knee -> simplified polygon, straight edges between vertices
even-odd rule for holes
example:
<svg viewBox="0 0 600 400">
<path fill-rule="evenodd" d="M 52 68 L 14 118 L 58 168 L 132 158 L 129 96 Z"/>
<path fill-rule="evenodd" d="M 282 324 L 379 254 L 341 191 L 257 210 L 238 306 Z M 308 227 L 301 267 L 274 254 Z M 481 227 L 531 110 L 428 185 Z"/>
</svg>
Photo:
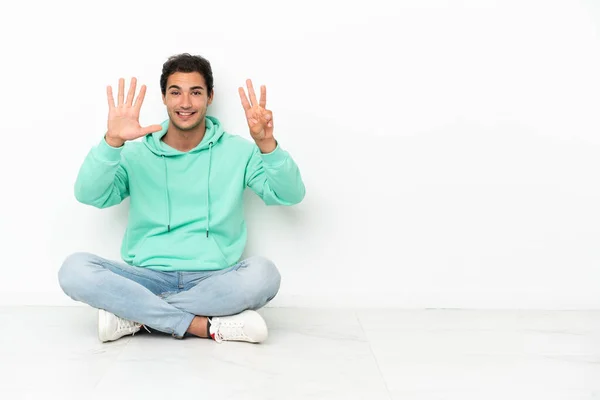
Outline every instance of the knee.
<svg viewBox="0 0 600 400">
<path fill-rule="evenodd" d="M 61 288 L 66 294 L 70 295 L 74 292 L 76 288 L 82 285 L 82 273 L 86 265 L 89 261 L 92 255 L 88 253 L 78 252 L 70 255 L 64 260 L 58 272 L 58 281 Z"/>
<path fill-rule="evenodd" d="M 279 290 L 281 281 L 281 276 L 279 271 L 275 264 L 270 260 L 264 257 L 256 256 L 248 260 L 255 274 L 255 282 L 257 283 L 262 294 L 266 297 L 268 301 L 275 297 Z"/>
</svg>

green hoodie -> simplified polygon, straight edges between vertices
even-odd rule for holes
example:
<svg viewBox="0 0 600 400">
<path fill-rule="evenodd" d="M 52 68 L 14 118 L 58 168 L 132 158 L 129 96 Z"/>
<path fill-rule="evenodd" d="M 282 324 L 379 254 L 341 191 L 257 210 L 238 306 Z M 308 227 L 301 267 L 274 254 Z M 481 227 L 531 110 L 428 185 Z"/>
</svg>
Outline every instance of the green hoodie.
<svg viewBox="0 0 600 400">
<path fill-rule="evenodd" d="M 161 139 L 166 134 L 169 122 L 164 120 L 162 130 L 146 136 L 141 141 L 131 141 L 119 148 L 110 147 L 104 139 L 90 150 L 81 167 L 75 185 L 75 197 L 79 202 L 101 208 L 106 208 L 120 203 L 130 195 L 130 206 L 128 224 L 121 246 L 121 257 L 130 265 L 164 271 L 194 271 L 224 269 L 238 262 L 246 245 L 247 233 L 243 210 L 243 192 L 248 186 L 268 205 L 291 205 L 299 203 L 305 195 L 305 189 L 298 167 L 289 154 L 279 146 L 271 153 L 262 154 L 256 144 L 241 137 L 224 132 L 218 120 L 213 117 L 206 117 L 206 133 L 200 144 L 189 152 L 181 152 L 165 144 Z"/>
</svg>

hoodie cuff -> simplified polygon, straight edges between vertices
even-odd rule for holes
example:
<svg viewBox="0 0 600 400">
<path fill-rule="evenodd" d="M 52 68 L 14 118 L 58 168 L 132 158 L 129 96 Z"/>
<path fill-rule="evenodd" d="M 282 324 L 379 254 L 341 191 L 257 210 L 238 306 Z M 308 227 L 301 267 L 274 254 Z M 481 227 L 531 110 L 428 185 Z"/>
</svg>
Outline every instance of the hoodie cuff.
<svg viewBox="0 0 600 400">
<path fill-rule="evenodd" d="M 284 163 L 287 158 L 287 154 L 277 143 L 277 147 L 272 152 L 264 154 L 259 152 L 264 164 L 271 167 L 278 166 Z"/>
<path fill-rule="evenodd" d="M 121 152 L 124 146 L 117 148 L 110 146 L 106 141 L 104 136 L 101 141 L 96 148 L 95 154 L 98 159 L 102 161 L 109 162 L 119 162 L 121 158 Z"/>
</svg>

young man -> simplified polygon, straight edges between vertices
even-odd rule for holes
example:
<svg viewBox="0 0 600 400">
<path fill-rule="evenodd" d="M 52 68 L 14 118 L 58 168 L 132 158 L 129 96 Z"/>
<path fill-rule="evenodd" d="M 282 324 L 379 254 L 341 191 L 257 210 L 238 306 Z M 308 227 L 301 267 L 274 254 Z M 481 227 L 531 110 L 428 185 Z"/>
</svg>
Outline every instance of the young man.
<svg viewBox="0 0 600 400">
<path fill-rule="evenodd" d="M 256 310 L 272 300 L 279 290 L 280 274 L 272 262 L 260 256 L 240 261 L 247 235 L 243 212 L 243 192 L 248 186 L 268 205 L 295 205 L 304 198 L 305 188 L 297 165 L 273 137 L 274 124 L 272 112 L 266 109 L 266 88 L 262 85 L 258 101 L 251 80 L 247 81 L 248 99 L 243 88 L 238 89 L 253 142 L 225 132 L 217 119 L 206 115 L 213 98 L 213 78 L 210 63 L 202 57 L 182 54 L 170 58 L 164 63 L 160 81 L 163 100 L 169 118 L 160 125 L 140 127 L 139 116 L 146 89 L 143 85 L 135 101 L 136 79 L 132 79 L 126 98 L 123 79 L 119 79 L 118 98 L 115 104 L 111 86 L 107 87 L 109 111 L 107 132 L 98 145 L 92 148 L 81 166 L 75 185 L 75 197 L 82 203 L 100 208 L 112 207 L 130 196 L 129 220 L 120 251 L 124 262 L 109 260 L 87 253 L 75 253 L 65 260 L 58 275 L 61 288 L 69 297 L 98 309 L 99 339 L 105 343 L 136 332 L 143 326 L 180 338 L 191 335 L 220 341 L 232 340 L 258 343 L 267 339 L 267 326 Z"/>
</svg>

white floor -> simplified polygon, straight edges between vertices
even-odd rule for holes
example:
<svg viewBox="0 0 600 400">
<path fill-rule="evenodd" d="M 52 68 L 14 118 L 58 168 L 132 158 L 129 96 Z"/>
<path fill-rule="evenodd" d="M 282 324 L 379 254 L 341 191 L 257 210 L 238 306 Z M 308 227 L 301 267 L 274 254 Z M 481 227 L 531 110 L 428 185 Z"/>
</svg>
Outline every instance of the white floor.
<svg viewBox="0 0 600 400">
<path fill-rule="evenodd" d="M 0 307 L 0 399 L 188 399 L 386 399 L 431 400 L 445 399 L 476 400 L 505 399 L 551 400 L 558 399 L 600 399 L 600 312 L 544 312 L 423 310 L 419 311 L 385 310 L 319 310 L 268 308 L 260 310 L 271 329 L 268 341 L 259 345 L 232 342 L 219 344 L 203 339 L 176 340 L 166 336 L 142 334 L 106 344 L 99 343 L 96 337 L 96 312 L 89 307 Z"/>
</svg>

